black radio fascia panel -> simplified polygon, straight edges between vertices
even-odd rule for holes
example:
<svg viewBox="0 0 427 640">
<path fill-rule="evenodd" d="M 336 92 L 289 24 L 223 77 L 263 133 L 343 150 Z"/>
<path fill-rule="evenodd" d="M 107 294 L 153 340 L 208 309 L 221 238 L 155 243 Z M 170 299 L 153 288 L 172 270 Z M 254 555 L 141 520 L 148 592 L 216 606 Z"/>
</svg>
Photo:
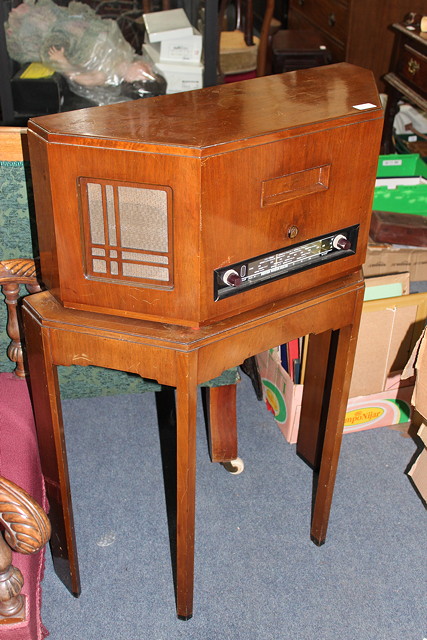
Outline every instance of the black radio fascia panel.
<svg viewBox="0 0 427 640">
<path fill-rule="evenodd" d="M 225 266 L 214 270 L 214 300 L 216 301 L 245 292 L 254 288 L 267 284 L 312 268 L 319 267 L 327 263 L 356 254 L 358 234 L 360 225 L 357 224 L 298 243 L 291 246 L 253 257 L 243 261 Z M 330 248 L 308 257 L 297 259 L 293 262 L 286 263 L 276 268 L 274 274 L 268 269 L 258 271 L 250 277 L 246 275 L 242 277 L 241 283 L 234 285 L 228 285 L 223 279 L 225 274 L 231 270 L 239 274 L 248 272 L 250 267 L 263 261 L 270 262 L 275 258 L 284 259 L 288 256 L 296 255 L 299 249 L 311 246 L 322 241 L 327 244 L 342 234 L 350 243 L 350 247 L 345 249 L 338 249 Z"/>
</svg>

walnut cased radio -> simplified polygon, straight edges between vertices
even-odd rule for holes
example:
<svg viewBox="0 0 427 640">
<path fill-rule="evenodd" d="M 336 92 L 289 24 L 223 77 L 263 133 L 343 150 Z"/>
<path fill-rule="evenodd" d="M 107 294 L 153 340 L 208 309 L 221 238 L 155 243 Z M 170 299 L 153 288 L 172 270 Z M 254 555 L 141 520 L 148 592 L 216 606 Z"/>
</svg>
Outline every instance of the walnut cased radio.
<svg viewBox="0 0 427 640">
<path fill-rule="evenodd" d="M 66 307 L 191 326 L 211 323 L 286 297 L 359 269 L 365 257 L 382 125 L 382 109 L 371 72 L 343 63 L 183 93 L 35 118 L 28 126 L 43 282 Z"/>
</svg>

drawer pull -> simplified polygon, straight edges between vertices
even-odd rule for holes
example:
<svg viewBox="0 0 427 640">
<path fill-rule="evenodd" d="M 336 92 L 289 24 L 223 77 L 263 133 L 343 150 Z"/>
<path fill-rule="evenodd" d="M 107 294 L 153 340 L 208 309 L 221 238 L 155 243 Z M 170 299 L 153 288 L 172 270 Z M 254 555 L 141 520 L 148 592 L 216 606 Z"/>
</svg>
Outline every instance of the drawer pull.
<svg viewBox="0 0 427 640">
<path fill-rule="evenodd" d="M 334 27 L 336 23 L 336 18 L 334 13 L 330 13 L 328 17 L 328 22 L 329 26 Z"/>
<path fill-rule="evenodd" d="M 415 75 L 418 71 L 420 68 L 420 64 L 413 58 L 411 58 L 408 63 L 407 70 L 408 68 L 408 72 L 412 75 Z"/>
<path fill-rule="evenodd" d="M 305 0 L 298 0 L 298 5 L 302 7 L 303 5 L 304 7 L 305 1 Z"/>
<path fill-rule="evenodd" d="M 318 192 L 327 190 L 329 187 L 331 165 L 323 165 L 321 166 L 307 169 L 275 178 L 263 181 L 262 184 L 261 207 L 265 207 L 271 205 L 275 205 L 295 199 L 310 195 Z"/>
</svg>

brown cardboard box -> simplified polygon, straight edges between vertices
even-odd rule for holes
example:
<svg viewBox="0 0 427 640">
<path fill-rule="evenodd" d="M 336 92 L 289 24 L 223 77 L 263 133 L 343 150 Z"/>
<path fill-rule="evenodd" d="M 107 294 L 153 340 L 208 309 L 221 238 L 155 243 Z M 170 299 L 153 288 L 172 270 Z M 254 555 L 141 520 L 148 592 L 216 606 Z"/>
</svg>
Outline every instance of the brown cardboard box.
<svg viewBox="0 0 427 640">
<path fill-rule="evenodd" d="M 423 333 L 414 349 L 410 360 L 404 372 L 404 375 L 411 376 L 415 372 L 416 377 L 414 390 L 412 398 L 412 404 L 419 415 L 421 425 L 418 430 L 418 434 L 424 446 L 408 473 L 424 501 L 427 502 L 427 331 L 425 328 Z"/>
<path fill-rule="evenodd" d="M 388 244 L 378 244 L 370 242 L 367 248 L 367 255 L 363 268 L 364 276 L 369 277 L 394 273 L 409 272 L 411 282 L 427 280 L 427 248 L 403 246 Z"/>
<path fill-rule="evenodd" d="M 408 290 L 408 274 L 370 279 L 366 282 L 367 288 L 399 283 L 403 295 L 395 297 L 364 302 L 361 325 L 343 433 L 410 422 L 413 379 L 409 380 L 410 373 L 401 381 L 401 374 L 416 343 L 423 331 L 427 316 L 427 293 L 405 295 Z M 263 386 L 263 396 L 268 409 L 274 414 L 275 420 L 288 442 L 295 443 L 297 439 L 303 388 L 303 384 L 295 384 L 282 365 L 278 347 L 258 355 L 257 362 Z"/>
<path fill-rule="evenodd" d="M 364 302 L 353 373 L 350 391 L 350 397 L 363 396 L 384 391 L 387 378 L 395 372 L 403 370 L 422 331 L 427 317 L 427 293 L 420 293 Z"/>
<path fill-rule="evenodd" d="M 411 407 L 411 399 L 413 391 L 412 381 L 401 382 L 400 375 L 397 374 L 386 380 L 384 392 L 349 399 L 344 422 L 344 434 L 381 427 L 408 423 L 410 419 Z M 279 349 L 275 348 L 257 355 L 257 363 L 263 387 L 263 398 L 268 410 L 272 413 L 279 428 L 288 442 L 292 444 L 297 442 L 303 390 L 303 384 L 295 384 L 281 365 Z"/>
</svg>

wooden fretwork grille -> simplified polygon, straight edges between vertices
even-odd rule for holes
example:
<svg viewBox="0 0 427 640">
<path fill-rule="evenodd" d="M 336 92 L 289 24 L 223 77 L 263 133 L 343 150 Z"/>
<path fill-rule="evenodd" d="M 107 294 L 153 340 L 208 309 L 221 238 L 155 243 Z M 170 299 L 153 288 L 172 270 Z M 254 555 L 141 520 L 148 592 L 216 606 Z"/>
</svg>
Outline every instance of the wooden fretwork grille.
<svg viewBox="0 0 427 640">
<path fill-rule="evenodd" d="M 172 192 L 170 187 L 102 180 L 89 178 L 80 178 L 79 183 L 82 209 L 84 240 L 85 276 L 92 279 L 104 279 L 129 283 L 169 288 L 173 285 L 172 261 Z"/>
</svg>

